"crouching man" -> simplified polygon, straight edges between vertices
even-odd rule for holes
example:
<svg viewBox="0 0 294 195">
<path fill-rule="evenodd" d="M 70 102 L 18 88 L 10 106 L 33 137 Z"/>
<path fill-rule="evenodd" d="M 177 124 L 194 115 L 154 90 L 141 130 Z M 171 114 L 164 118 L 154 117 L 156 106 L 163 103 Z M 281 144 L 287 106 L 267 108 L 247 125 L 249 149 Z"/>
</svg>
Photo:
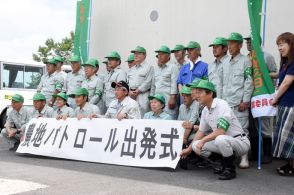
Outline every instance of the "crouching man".
<svg viewBox="0 0 294 195">
<path fill-rule="evenodd" d="M 9 111 L 8 117 L 5 124 L 5 128 L 1 131 L 1 137 L 8 142 L 9 145 L 14 145 L 8 150 L 15 151 L 16 151 L 20 142 L 20 139 L 22 135 L 25 128 L 26 123 L 28 123 L 30 118 L 30 114 L 27 109 L 26 110 L 23 106 L 24 99 L 22 95 L 16 94 L 12 96 L 11 105 L 13 109 L 10 113 Z"/>
<path fill-rule="evenodd" d="M 74 95 L 75 97 L 75 102 L 77 106 L 75 109 L 75 115 L 79 121 L 80 120 L 83 118 L 88 118 L 93 119 L 91 118 L 95 117 L 101 113 L 99 109 L 96 105 L 91 104 L 88 102 L 89 98 L 88 99 L 89 93 L 89 91 L 85 88 L 77 88 L 75 91 Z"/>
<path fill-rule="evenodd" d="M 124 81 L 123 81 L 116 82 L 112 82 L 111 87 L 115 89 L 115 97 L 116 99 L 110 102 L 109 107 L 106 112 L 105 115 L 100 115 L 94 116 L 92 117 L 103 118 L 109 118 L 121 120 L 124 119 L 141 119 L 141 115 L 139 105 L 137 102 L 128 96 L 129 92 L 129 88 L 128 84 Z"/>
<path fill-rule="evenodd" d="M 226 101 L 216 98 L 216 90 L 214 85 L 210 82 L 206 80 L 201 80 L 197 86 L 199 90 L 200 94 L 199 100 L 200 104 L 204 105 L 205 107 L 202 112 L 199 129 L 196 134 L 191 145 L 182 151 L 181 157 L 186 158 L 193 150 L 196 154 L 208 159 L 212 153 L 216 153 L 222 155 L 222 168 L 218 170 L 215 170 L 215 174 L 219 174 L 219 180 L 228 180 L 236 177 L 236 173 L 234 161 L 236 156 L 241 156 L 247 153 L 250 148 L 250 142 L 233 112 Z M 206 135 L 206 133 L 212 128 L 212 132 Z"/>
</svg>

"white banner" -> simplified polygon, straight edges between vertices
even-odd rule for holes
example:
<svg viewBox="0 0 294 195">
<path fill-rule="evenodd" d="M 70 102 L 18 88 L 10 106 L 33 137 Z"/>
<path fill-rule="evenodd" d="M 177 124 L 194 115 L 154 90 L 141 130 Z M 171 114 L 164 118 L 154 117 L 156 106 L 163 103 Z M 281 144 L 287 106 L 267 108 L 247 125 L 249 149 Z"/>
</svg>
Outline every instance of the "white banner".
<svg viewBox="0 0 294 195">
<path fill-rule="evenodd" d="M 261 95 L 255 96 L 251 98 L 251 109 L 252 115 L 254 118 L 264 116 L 276 116 L 276 112 L 277 110 L 276 108 L 272 106 L 272 102 L 274 97 L 274 94 L 265 94 Z"/>
<path fill-rule="evenodd" d="M 184 130 L 182 126 L 182 121 L 160 120 L 125 120 L 119 121 L 115 119 L 95 119 L 91 120 L 86 118 L 79 121 L 73 117 L 66 120 L 57 120 L 53 118 L 40 118 L 36 119 L 32 119 L 27 126 L 25 135 L 18 148 L 17 153 L 26 153 L 45 156 L 94 162 L 143 167 L 169 167 L 175 169 L 180 157 L 179 157 L 182 147 Z"/>
</svg>

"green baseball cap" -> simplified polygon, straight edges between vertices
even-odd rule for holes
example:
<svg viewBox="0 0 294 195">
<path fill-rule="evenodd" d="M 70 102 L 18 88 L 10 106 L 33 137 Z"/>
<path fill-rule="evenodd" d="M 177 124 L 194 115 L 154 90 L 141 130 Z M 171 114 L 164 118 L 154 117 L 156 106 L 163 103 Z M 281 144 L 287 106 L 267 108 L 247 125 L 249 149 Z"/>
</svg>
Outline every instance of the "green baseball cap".
<svg viewBox="0 0 294 195">
<path fill-rule="evenodd" d="M 207 80 L 201 80 L 197 86 L 197 88 L 210 90 L 211 91 L 216 93 L 216 89 L 214 84 L 211 82 Z"/>
<path fill-rule="evenodd" d="M 14 94 L 12 97 L 12 100 L 16 102 L 24 102 L 24 97 L 22 95 L 18 94 Z"/>
<path fill-rule="evenodd" d="M 120 60 L 121 58 L 118 52 L 114 51 L 111 51 L 105 58 L 109 59 L 110 58 L 116 59 Z"/>
<path fill-rule="evenodd" d="M 92 59 L 88 59 L 85 64 L 81 65 L 84 66 L 91 66 L 95 68 L 98 61 L 97 59 L 91 58 Z"/>
<path fill-rule="evenodd" d="M 240 33 L 234 32 L 232 32 L 226 40 L 229 41 L 238 41 L 242 43 L 243 41 L 243 37 Z"/>
<path fill-rule="evenodd" d="M 56 84 L 55 85 L 55 90 L 61 91 L 62 89 L 62 84 L 58 83 Z"/>
<path fill-rule="evenodd" d="M 65 100 L 66 102 L 68 98 L 68 97 L 65 93 L 61 92 L 62 93 L 54 94 L 53 97 L 57 98 L 55 97 L 59 97 Z"/>
<path fill-rule="evenodd" d="M 183 94 L 190 95 L 191 93 L 191 88 L 187 86 L 183 86 L 181 90 L 181 94 Z"/>
<path fill-rule="evenodd" d="M 83 95 L 88 96 L 89 94 L 88 90 L 85 88 L 78 88 L 77 90 L 76 88 L 74 95 L 78 96 Z"/>
<path fill-rule="evenodd" d="M 64 60 L 61 56 L 58 55 L 54 57 L 54 60 L 58 62 L 62 62 L 63 64 Z"/>
<path fill-rule="evenodd" d="M 165 105 L 165 97 L 163 95 L 159 94 L 155 94 L 154 96 L 148 96 L 148 98 L 149 100 L 156 99 L 161 102 L 161 103 Z"/>
<path fill-rule="evenodd" d="M 35 93 L 33 97 L 33 100 L 36 101 L 46 101 L 46 98 L 44 94 L 37 92 L 39 93 Z"/>
<path fill-rule="evenodd" d="M 195 49 L 196 48 L 201 49 L 200 44 L 198 42 L 194 41 L 190 41 L 185 49 Z"/>
<path fill-rule="evenodd" d="M 131 53 L 139 52 L 140 53 L 145 53 L 146 55 L 146 49 L 145 48 L 141 46 L 137 46 L 134 50 L 131 51 Z"/>
<path fill-rule="evenodd" d="M 175 49 L 171 50 L 171 53 L 173 53 L 177 51 L 184 50 L 185 50 L 185 48 L 182 44 L 178 44 L 173 48 Z"/>
<path fill-rule="evenodd" d="M 53 58 L 47 60 L 45 60 L 44 63 L 47 64 L 51 64 L 56 65 L 56 60 Z"/>
<path fill-rule="evenodd" d="M 79 56 L 78 55 L 75 55 L 71 56 L 72 57 L 68 60 L 71 62 L 80 62 L 81 60 Z"/>
<path fill-rule="evenodd" d="M 214 39 L 213 43 L 209 45 L 209 47 L 216 46 L 216 45 L 220 45 L 227 46 L 227 40 L 225 38 L 221 37 L 218 37 Z"/>
<path fill-rule="evenodd" d="M 134 56 L 133 52 L 132 55 L 131 53 L 126 61 L 127 62 L 133 62 L 135 57 Z"/>
<path fill-rule="evenodd" d="M 188 87 L 193 88 L 197 88 L 197 87 L 199 83 L 202 79 L 198 78 L 196 78 L 192 81 L 193 82 L 185 85 Z"/>
<path fill-rule="evenodd" d="M 168 47 L 164 45 L 162 45 L 159 49 L 154 52 L 158 53 L 161 52 L 165 53 L 170 54 L 171 52 L 169 48 L 170 47 Z"/>
</svg>

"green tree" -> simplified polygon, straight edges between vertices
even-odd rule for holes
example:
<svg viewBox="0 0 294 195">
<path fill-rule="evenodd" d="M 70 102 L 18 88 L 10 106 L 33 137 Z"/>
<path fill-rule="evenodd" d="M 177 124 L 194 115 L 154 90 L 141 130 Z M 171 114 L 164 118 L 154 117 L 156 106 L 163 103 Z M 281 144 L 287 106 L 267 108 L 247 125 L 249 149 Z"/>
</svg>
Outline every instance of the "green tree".
<svg viewBox="0 0 294 195">
<path fill-rule="evenodd" d="M 58 55 L 62 56 L 65 60 L 65 64 L 69 64 L 69 59 L 72 54 L 74 43 L 74 33 L 75 32 L 71 31 L 69 37 L 66 37 L 61 40 L 61 42 L 57 42 L 50 38 L 45 41 L 45 45 L 43 46 L 39 46 L 37 52 L 32 54 L 33 60 L 39 62 L 43 62 L 48 59 L 48 58 L 53 56 Z"/>
</svg>

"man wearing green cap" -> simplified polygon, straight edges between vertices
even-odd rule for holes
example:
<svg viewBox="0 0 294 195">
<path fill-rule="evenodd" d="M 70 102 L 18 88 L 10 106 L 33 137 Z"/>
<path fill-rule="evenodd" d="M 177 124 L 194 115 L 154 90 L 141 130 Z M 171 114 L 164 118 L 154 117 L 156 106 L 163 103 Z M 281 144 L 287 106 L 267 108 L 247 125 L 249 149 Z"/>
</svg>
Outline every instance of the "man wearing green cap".
<svg viewBox="0 0 294 195">
<path fill-rule="evenodd" d="M 195 134 L 195 131 L 192 131 L 195 124 L 198 119 L 199 121 L 199 104 L 197 101 L 193 101 L 192 97 L 191 96 L 191 88 L 187 86 L 184 86 L 181 91 L 181 94 L 183 98 L 183 105 L 182 103 L 179 109 L 179 113 L 178 120 L 183 121 L 183 126 L 185 129 L 183 144 L 187 145 L 192 141 Z"/>
<path fill-rule="evenodd" d="M 25 125 L 29 122 L 30 116 L 30 115 L 29 111 L 25 108 L 23 106 L 24 99 L 22 95 L 16 94 L 12 95 L 11 104 L 13 110 L 9 112 L 6 122 L 4 126 L 5 127 L 1 132 L 1 136 L 10 146 L 13 145 L 9 150 L 11 150 L 15 151 L 19 145 L 20 139 L 25 129 Z"/>
<path fill-rule="evenodd" d="M 105 61 L 101 62 L 106 65 L 106 71 L 104 72 L 100 72 L 98 75 L 98 76 L 103 83 L 103 92 L 100 102 L 99 100 L 99 104 L 98 106 L 100 110 L 101 114 L 105 114 L 107 110 L 106 103 L 106 99 L 105 95 L 106 97 L 105 90 L 105 82 L 106 84 L 108 77 L 109 72 L 110 74 L 110 69 L 108 65 L 108 61 L 106 59 Z"/>
<path fill-rule="evenodd" d="M 180 68 L 184 65 L 188 63 L 185 58 L 186 51 L 184 46 L 180 44 L 177 44 L 173 50 L 171 50 L 171 53 L 174 53 L 174 56 L 177 62 L 177 65 L 180 71 Z"/>
<path fill-rule="evenodd" d="M 222 37 L 218 37 L 213 41 L 214 42 L 208 46 L 213 48 L 213 54 L 215 58 L 215 59 L 208 67 L 208 80 L 215 84 L 217 91 L 217 96 L 218 98 L 222 98 L 222 77 L 223 65 L 227 63 L 230 59 L 230 58 L 227 54 L 228 48 L 226 39 Z"/>
<path fill-rule="evenodd" d="M 243 38 L 241 34 L 234 32 L 229 35 L 228 40 L 228 48 L 231 55 L 231 59 L 227 63 L 223 65 L 222 86 L 222 99 L 226 100 L 240 122 L 244 130 L 247 135 L 249 134 L 248 127 L 249 129 L 249 110 L 250 102 L 254 87 L 253 83 L 252 74 L 252 68 L 251 63 L 248 58 L 240 53 L 243 43 Z M 241 159 L 240 168 L 249 168 L 248 155 L 244 155 Z"/>
<path fill-rule="evenodd" d="M 59 56 L 60 55 L 56 55 L 54 58 L 54 59 L 56 62 L 56 72 L 57 74 L 61 74 L 64 80 L 65 80 L 67 75 L 63 70 L 62 72 L 62 68 L 64 61 L 63 57 Z"/>
<path fill-rule="evenodd" d="M 185 158 L 193 151 L 197 154 L 205 158 L 209 158 L 214 153 L 220 154 L 222 157 L 222 168 L 214 171 L 219 175 L 219 180 L 228 180 L 236 177 L 236 172 L 234 162 L 236 156 L 241 156 L 247 153 L 250 148 L 250 142 L 233 111 L 227 102 L 221 99 L 216 98 L 216 90 L 214 84 L 206 80 L 201 80 L 197 87 L 200 91 L 200 95 L 199 102 L 205 106 L 204 111 L 203 109 L 199 129 L 196 134 L 191 145 L 182 151 L 181 157 Z M 212 132 L 207 135 L 211 128 Z"/>
<path fill-rule="evenodd" d="M 54 111 L 53 108 L 46 105 L 46 98 L 44 94 L 37 92 L 33 97 L 33 106 L 34 106 L 31 117 L 34 118 L 44 117 L 45 118 L 52 118 L 53 116 Z"/>
<path fill-rule="evenodd" d="M 131 69 L 135 64 L 135 57 L 133 53 L 132 53 L 127 57 L 129 58 L 125 61 L 128 63 L 128 68 Z"/>
<path fill-rule="evenodd" d="M 89 93 L 88 96 L 88 100 L 90 104 L 98 105 L 102 104 L 100 102 L 102 98 L 104 86 L 103 85 L 103 81 L 95 74 L 96 72 L 96 62 L 97 60 L 93 58 L 90 59 L 83 65 L 85 73 L 85 78 L 82 83 L 81 87 L 87 89 Z"/>
<path fill-rule="evenodd" d="M 75 99 L 77 107 L 76 108 L 74 112 L 75 112 L 75 115 L 77 118 L 79 120 L 83 118 L 92 118 L 100 114 L 101 114 L 99 108 L 96 106 L 92 104 L 88 103 L 88 97 L 89 93 L 87 89 L 85 88 L 77 88 L 74 93 L 75 95 Z"/>
<path fill-rule="evenodd" d="M 45 95 L 47 104 L 52 107 L 54 103 L 54 99 L 52 96 L 52 95 L 57 93 L 56 88 L 55 88 L 57 84 L 60 84 L 62 87 L 64 84 L 64 79 L 61 74 L 57 74 L 56 69 L 56 62 L 53 58 L 45 61 L 46 65 L 46 69 L 47 71 L 41 78 L 41 80 L 37 88 L 37 91 L 40 92 Z"/>
<path fill-rule="evenodd" d="M 190 41 L 186 48 L 186 49 L 188 53 L 188 59 L 189 57 L 188 63 L 183 66 L 182 67 L 177 78 L 177 83 L 179 91 L 181 91 L 181 88 L 185 85 L 190 83 L 196 78 L 200 78 L 207 77 L 208 75 L 207 71 L 208 67 L 208 64 L 202 61 L 201 58 L 201 48 L 199 43 L 194 41 Z"/>
<path fill-rule="evenodd" d="M 165 103 L 165 97 L 163 95 L 159 94 L 155 94 L 154 96 L 149 96 L 148 99 L 150 100 L 150 104 L 151 110 L 150 112 L 145 113 L 143 118 L 146 119 L 153 119 L 168 120 L 172 120 L 171 116 L 164 111 Z"/>
<path fill-rule="evenodd" d="M 121 60 L 121 58 L 118 52 L 114 51 L 112 51 L 105 57 L 108 61 L 109 70 L 110 70 L 106 78 L 104 94 L 105 96 L 105 103 L 107 110 L 111 101 L 112 102 L 115 98 L 114 88 L 111 87 L 112 82 L 118 82 L 122 80 L 125 81 L 127 80 L 126 72 L 120 68 Z"/>
<path fill-rule="evenodd" d="M 146 50 L 144 47 L 138 46 L 133 50 L 131 51 L 134 55 L 135 59 L 134 60 L 135 66 L 129 69 L 127 76 L 128 86 L 129 84 L 130 89 L 129 96 L 138 102 L 139 106 L 140 106 L 141 116 L 141 117 L 145 116 L 143 115 L 150 110 L 148 101 L 148 97 L 150 94 L 152 79 L 154 72 L 154 67 L 149 64 L 145 61 L 146 57 Z"/>
<path fill-rule="evenodd" d="M 158 60 L 157 64 L 158 64 L 154 69 L 154 75 L 152 80 L 151 91 L 150 95 L 159 94 L 165 95 L 164 96 L 167 101 L 166 102 L 165 111 L 175 120 L 177 119 L 178 111 L 176 101 L 177 93 L 178 93 L 177 89 L 177 85 L 176 81 L 178 73 L 178 69 L 176 65 L 175 64 L 170 62 L 170 54 L 171 54 L 170 50 L 167 46 L 163 45 L 159 49 L 154 52 L 156 52 L 158 56 Z"/>
<path fill-rule="evenodd" d="M 83 80 L 85 80 L 85 74 L 83 70 L 81 69 L 80 58 L 79 56 L 75 55 L 70 58 L 70 59 L 72 71 L 69 73 L 68 74 L 66 78 L 64 87 L 63 91 L 67 94 L 68 98 L 68 100 L 67 102 L 71 108 L 75 109 L 76 108 L 74 92 L 75 92 L 75 89 L 80 88 L 82 84 Z"/>
</svg>

